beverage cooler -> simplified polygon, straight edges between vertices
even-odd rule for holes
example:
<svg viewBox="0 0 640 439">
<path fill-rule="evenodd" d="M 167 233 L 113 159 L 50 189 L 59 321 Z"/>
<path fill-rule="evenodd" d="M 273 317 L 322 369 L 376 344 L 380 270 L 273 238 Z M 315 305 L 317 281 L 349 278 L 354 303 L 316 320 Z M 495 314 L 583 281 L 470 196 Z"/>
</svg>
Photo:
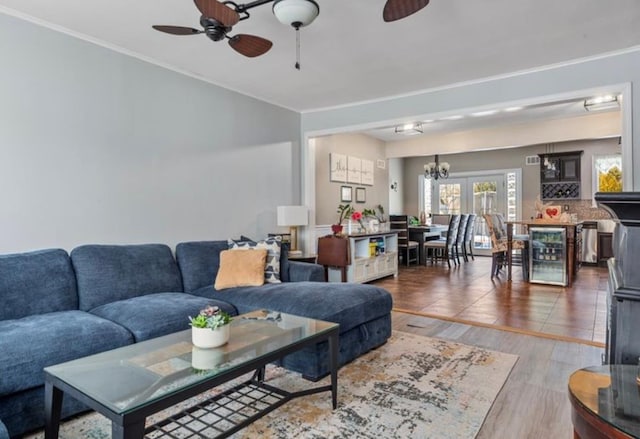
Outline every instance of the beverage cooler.
<svg viewBox="0 0 640 439">
<path fill-rule="evenodd" d="M 529 232 L 529 250 L 530 254 L 529 263 L 529 281 L 533 283 L 537 283 L 566 286 L 568 281 L 567 270 L 567 261 L 566 228 L 540 227 L 530 227 Z"/>
</svg>

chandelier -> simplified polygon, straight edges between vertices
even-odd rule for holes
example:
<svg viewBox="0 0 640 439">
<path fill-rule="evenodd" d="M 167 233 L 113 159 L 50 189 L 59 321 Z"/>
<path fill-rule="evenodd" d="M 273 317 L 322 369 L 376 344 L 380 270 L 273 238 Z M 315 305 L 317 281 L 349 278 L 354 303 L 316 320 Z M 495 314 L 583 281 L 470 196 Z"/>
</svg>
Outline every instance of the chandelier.
<svg viewBox="0 0 640 439">
<path fill-rule="evenodd" d="M 449 175 L 450 166 L 448 162 L 439 163 L 439 156 L 435 154 L 435 162 L 430 162 L 424 165 L 425 178 L 430 178 L 436 180 L 440 178 L 446 179 Z"/>
</svg>

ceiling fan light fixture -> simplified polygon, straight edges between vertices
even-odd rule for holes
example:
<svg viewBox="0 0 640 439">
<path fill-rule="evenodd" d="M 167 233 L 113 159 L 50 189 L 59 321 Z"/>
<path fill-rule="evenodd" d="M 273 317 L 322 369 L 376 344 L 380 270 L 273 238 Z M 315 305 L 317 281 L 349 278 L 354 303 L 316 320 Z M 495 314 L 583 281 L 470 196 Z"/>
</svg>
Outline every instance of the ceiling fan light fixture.
<svg viewBox="0 0 640 439">
<path fill-rule="evenodd" d="M 281 23 L 295 27 L 295 28 L 304 27 L 312 23 L 319 14 L 319 5 L 313 0 L 275 0 L 272 9 L 275 16 Z"/>
</svg>

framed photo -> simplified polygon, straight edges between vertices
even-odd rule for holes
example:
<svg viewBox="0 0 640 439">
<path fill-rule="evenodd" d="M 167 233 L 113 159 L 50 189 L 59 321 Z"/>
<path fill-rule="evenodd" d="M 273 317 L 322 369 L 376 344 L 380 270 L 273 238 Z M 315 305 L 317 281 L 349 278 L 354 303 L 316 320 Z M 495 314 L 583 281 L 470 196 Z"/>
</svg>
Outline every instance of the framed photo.
<svg viewBox="0 0 640 439">
<path fill-rule="evenodd" d="M 352 202 L 352 187 L 350 186 L 341 186 L 341 190 L 340 195 L 341 202 Z"/>
<path fill-rule="evenodd" d="M 357 188 L 356 189 L 356 203 L 365 203 L 366 201 L 366 188 L 363 188 L 359 187 Z"/>
<path fill-rule="evenodd" d="M 334 153 L 330 153 L 330 181 L 341 182 L 347 182 L 347 156 L 342 154 Z"/>
<path fill-rule="evenodd" d="M 362 159 L 361 162 L 361 184 L 373 186 L 374 184 L 374 162 L 370 160 Z"/>
</svg>

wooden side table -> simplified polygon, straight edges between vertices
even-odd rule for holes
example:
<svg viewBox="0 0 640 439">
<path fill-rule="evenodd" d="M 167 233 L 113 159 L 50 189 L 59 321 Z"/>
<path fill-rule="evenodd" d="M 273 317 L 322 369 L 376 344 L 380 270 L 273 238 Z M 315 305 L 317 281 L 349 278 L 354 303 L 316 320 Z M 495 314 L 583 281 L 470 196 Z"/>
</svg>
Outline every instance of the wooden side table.
<svg viewBox="0 0 640 439">
<path fill-rule="evenodd" d="M 606 365 L 590 367 L 576 371 L 570 376 L 568 388 L 572 409 L 572 419 L 574 430 L 574 439 L 624 439 L 640 437 L 640 398 L 639 387 L 636 381 L 639 367 L 631 365 Z"/>
</svg>

